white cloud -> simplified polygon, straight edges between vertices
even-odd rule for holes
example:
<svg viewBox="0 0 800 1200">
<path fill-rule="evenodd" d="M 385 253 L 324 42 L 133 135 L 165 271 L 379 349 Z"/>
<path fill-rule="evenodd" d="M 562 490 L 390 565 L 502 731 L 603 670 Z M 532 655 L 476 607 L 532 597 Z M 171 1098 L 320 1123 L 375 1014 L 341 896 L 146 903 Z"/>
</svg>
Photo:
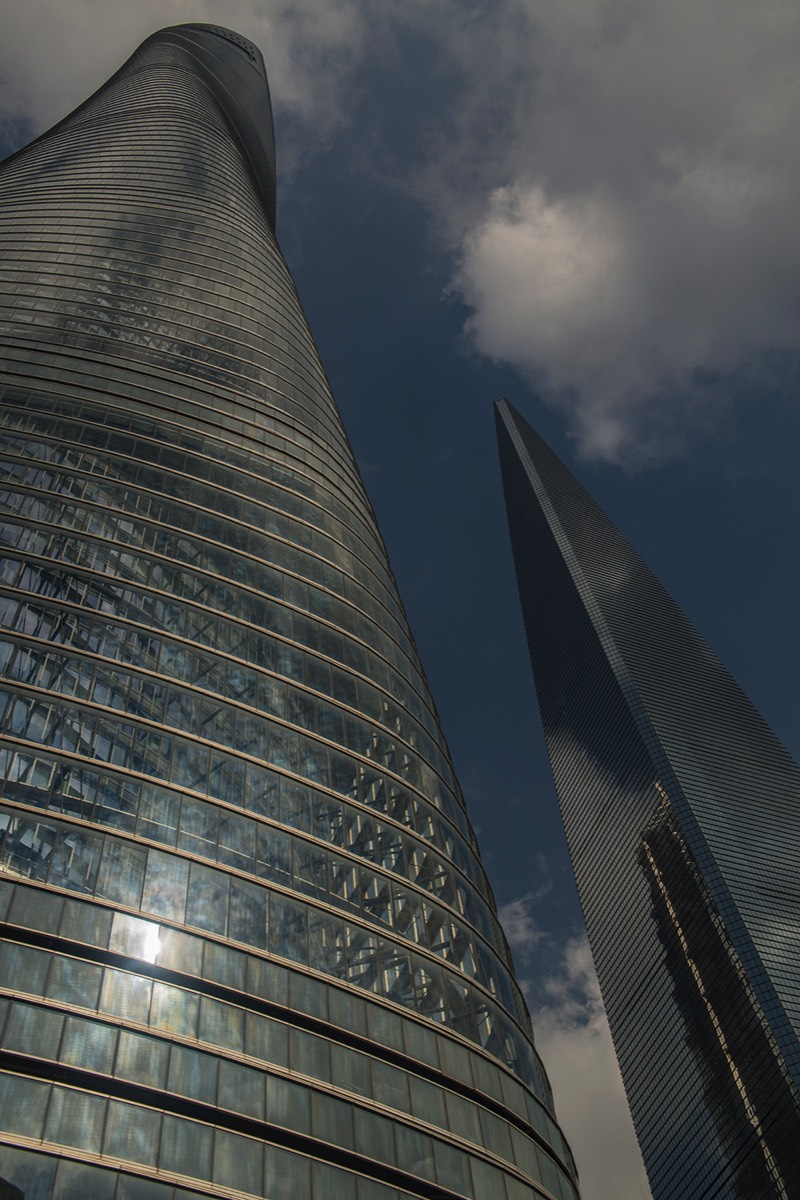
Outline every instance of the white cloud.
<svg viewBox="0 0 800 1200">
<path fill-rule="evenodd" d="M 575 1155 L 580 1175 L 582 1200 L 650 1200 L 650 1192 L 633 1128 L 586 936 L 568 941 L 552 972 L 537 990 L 543 998 L 533 1012 L 537 1046 L 547 1068 L 553 1090 L 558 1117 Z"/>
<path fill-rule="evenodd" d="M 672 448 L 714 417 L 722 388 L 767 352 L 800 350 L 800 244 L 796 236 L 796 197 L 800 183 L 800 152 L 793 122 L 800 100 L 800 77 L 794 68 L 800 40 L 800 8 L 777 0 L 754 6 L 746 0 L 681 0 L 662 6 L 639 0 L 505 0 L 497 25 L 515 35 L 459 51 L 477 74 L 469 81 L 474 104 L 507 110 L 493 141 L 477 144 L 467 119 L 427 181 L 431 202 L 439 194 L 461 252 L 453 286 L 472 310 L 467 330 L 479 352 L 512 365 L 570 416 L 582 451 L 611 458 L 640 459 Z M 459 209 L 451 195 L 450 180 L 465 180 L 464 158 L 475 164 L 469 185 L 483 197 L 481 213 L 472 198 Z"/>
<path fill-rule="evenodd" d="M 585 431 L 584 444 L 589 452 L 613 453 L 623 435 L 619 398 L 627 395 L 640 372 L 640 363 L 624 357 L 635 336 L 635 325 L 642 315 L 641 298 L 627 238 L 612 204 L 599 194 L 549 201 L 540 187 L 505 187 L 493 191 L 485 218 L 463 241 L 461 267 L 454 284 L 473 312 L 465 327 L 479 352 L 517 366 L 554 397 L 570 404 L 581 418 L 580 400 L 570 394 L 577 388 L 592 399 L 592 422 Z"/>
<path fill-rule="evenodd" d="M 628 1107 L 586 934 L 570 938 L 560 946 L 538 926 L 533 908 L 542 891 L 533 891 L 520 896 L 499 907 L 498 914 L 511 947 L 528 978 L 519 979 L 531 1009 L 537 1048 L 544 1062 L 553 1090 L 557 1117 L 575 1156 L 580 1175 L 582 1200 L 650 1200 L 650 1194 Z"/>
<path fill-rule="evenodd" d="M 536 887 L 504 904 L 498 906 L 498 917 L 507 939 L 510 949 L 520 965 L 524 967 L 532 962 L 536 951 L 547 935 L 538 925 L 533 913 L 533 906 L 552 891 L 553 882 L 549 864 L 544 854 L 538 853 L 535 857 L 535 869 L 538 879 Z"/>
<path fill-rule="evenodd" d="M 529 960 L 531 954 L 546 935 L 538 926 L 531 911 L 531 904 L 535 897 L 535 893 L 529 892 L 498 908 L 498 916 L 513 954 L 523 963 Z"/>
</svg>

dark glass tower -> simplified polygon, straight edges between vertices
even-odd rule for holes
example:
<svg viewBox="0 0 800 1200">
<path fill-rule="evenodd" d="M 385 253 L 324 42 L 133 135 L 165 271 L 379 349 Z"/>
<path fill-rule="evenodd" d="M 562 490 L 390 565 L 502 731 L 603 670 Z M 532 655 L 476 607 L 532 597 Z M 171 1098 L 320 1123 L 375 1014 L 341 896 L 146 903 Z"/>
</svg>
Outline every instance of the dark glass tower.
<svg viewBox="0 0 800 1200">
<path fill-rule="evenodd" d="M 574 1177 L 472 832 L 373 514 L 274 234 L 274 153 L 264 63 L 252 44 L 216 26 L 183 26 L 151 36 L 105 88 L 0 169 L 0 375 L 2 531 L 0 681 L 0 1194 L 34 1200 L 186 1200 L 191 1195 L 301 1200 L 400 1200 L 405 1197 L 575 1200 Z"/>
<path fill-rule="evenodd" d="M 590 939 L 634 1121 L 656 1200 L 787 1200 L 800 1195 L 800 770 L 665 590 L 566 468 L 505 400 L 497 408 L 501 458 L 519 590 L 546 740 Z"/>
</svg>

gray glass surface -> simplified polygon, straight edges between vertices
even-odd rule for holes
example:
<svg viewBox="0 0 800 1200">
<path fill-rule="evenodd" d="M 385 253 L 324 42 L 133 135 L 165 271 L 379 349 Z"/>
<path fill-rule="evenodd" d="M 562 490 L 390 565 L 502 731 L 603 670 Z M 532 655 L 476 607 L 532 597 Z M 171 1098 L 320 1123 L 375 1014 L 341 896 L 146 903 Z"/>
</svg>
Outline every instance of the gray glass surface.
<svg viewBox="0 0 800 1200">
<path fill-rule="evenodd" d="M 800 982 L 796 964 L 800 935 L 800 770 L 677 605 L 573 476 L 506 401 L 499 402 L 498 421 L 506 495 L 519 587 L 544 729 L 595 962 L 641 1148 L 656 1200 L 685 1200 L 696 1197 L 785 1199 L 800 1192 Z M 547 1184 L 553 1167 L 543 1160 L 542 1177 Z"/>
<path fill-rule="evenodd" d="M 18 1169 L 34 1195 L 105 1195 L 120 1200 L 183 1200 L 191 1194 L 396 1200 L 407 1196 L 480 1195 L 480 1163 L 530 1198 L 542 1172 L 518 1167 L 506 1137 L 496 1158 L 481 1111 L 538 1146 L 564 1179 L 575 1169 L 546 1122 L 553 1103 L 452 764 L 374 517 L 288 271 L 275 241 L 274 150 L 264 63 L 251 43 L 215 26 L 184 26 L 154 34 L 87 104 L 0 167 L 0 878 L 15 885 L 0 957 L 0 990 L 16 996 L 0 1027 L 4 1139 L 44 1138 Z M 454 1098 L 465 1106 L 469 1146 L 447 1125 Z M 53 1152 L 64 1160 L 53 1175 L 30 1166 Z"/>
</svg>

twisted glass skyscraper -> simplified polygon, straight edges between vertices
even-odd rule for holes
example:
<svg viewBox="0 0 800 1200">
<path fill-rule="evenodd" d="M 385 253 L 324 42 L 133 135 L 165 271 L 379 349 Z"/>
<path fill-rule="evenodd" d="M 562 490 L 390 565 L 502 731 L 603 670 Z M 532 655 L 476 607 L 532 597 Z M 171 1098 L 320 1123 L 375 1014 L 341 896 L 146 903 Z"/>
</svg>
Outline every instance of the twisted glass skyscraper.
<svg viewBox="0 0 800 1200">
<path fill-rule="evenodd" d="M 665 590 L 568 470 L 505 400 L 496 411 L 509 521 L 527 636 L 551 764 L 596 966 L 640 1145 L 656 1200 L 792 1200 L 800 1188 L 800 769 Z"/>
<path fill-rule="evenodd" d="M 255 1196 L 276 1200 L 399 1200 L 406 1197 L 576 1200 L 573 1162 L 553 1117 L 552 1101 L 480 859 L 377 526 L 275 236 L 274 149 L 263 60 L 251 43 L 216 26 L 183 26 L 154 35 L 92 99 L 0 169 L 1 460 L 0 684 L 0 1197 L 147 1200 Z"/>
</svg>

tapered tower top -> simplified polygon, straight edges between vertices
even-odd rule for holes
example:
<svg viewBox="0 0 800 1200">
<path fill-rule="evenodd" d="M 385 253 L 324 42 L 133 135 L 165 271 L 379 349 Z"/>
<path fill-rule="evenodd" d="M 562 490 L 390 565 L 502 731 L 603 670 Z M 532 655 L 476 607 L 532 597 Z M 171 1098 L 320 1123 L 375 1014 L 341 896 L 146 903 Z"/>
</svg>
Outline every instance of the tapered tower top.
<svg viewBox="0 0 800 1200">
<path fill-rule="evenodd" d="M 276 217 L 276 163 L 273 119 L 267 76 L 262 54 L 254 44 L 239 34 L 224 27 L 205 23 L 193 23 L 169 27 L 153 35 L 153 39 L 171 40 L 191 50 L 197 62 L 198 70 L 223 108 L 253 170 L 274 233 Z"/>
</svg>

